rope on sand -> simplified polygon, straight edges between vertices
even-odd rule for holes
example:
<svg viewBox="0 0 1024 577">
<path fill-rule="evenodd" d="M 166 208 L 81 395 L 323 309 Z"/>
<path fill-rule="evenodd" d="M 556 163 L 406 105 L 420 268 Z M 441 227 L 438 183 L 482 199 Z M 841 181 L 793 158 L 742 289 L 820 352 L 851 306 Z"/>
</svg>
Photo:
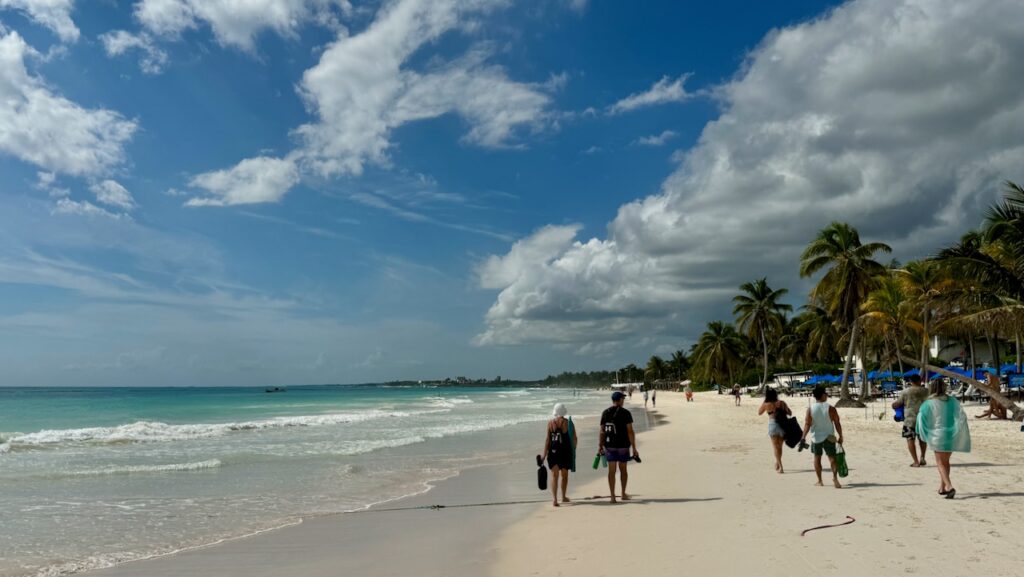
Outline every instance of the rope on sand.
<svg viewBox="0 0 1024 577">
<path fill-rule="evenodd" d="M 801 537 L 805 536 L 809 532 L 821 529 L 839 527 L 851 524 L 855 522 L 855 518 L 851 516 L 847 515 L 846 517 L 848 521 L 842 523 L 829 525 L 824 525 L 811 528 L 805 530 L 801 532 Z"/>
</svg>

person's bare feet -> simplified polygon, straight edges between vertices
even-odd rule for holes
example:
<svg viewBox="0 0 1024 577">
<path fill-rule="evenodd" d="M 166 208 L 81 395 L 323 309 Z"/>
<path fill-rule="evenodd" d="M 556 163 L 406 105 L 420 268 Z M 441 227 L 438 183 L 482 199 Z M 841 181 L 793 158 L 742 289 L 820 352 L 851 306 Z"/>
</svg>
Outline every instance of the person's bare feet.
<svg viewBox="0 0 1024 577">
<path fill-rule="evenodd" d="M 780 466 L 780 467 L 777 468 L 777 472 L 780 474 L 784 474 L 784 468 Z"/>
<path fill-rule="evenodd" d="M 917 462 L 915 462 L 909 465 L 913 468 L 918 468 L 922 466 L 921 463 Z"/>
<path fill-rule="evenodd" d="M 552 502 L 554 507 L 559 507 L 559 504 L 557 500 L 556 500 Z"/>
<path fill-rule="evenodd" d="M 625 493 L 623 493 L 621 497 L 622 502 L 623 501 L 626 501 L 631 500 L 631 496 Z"/>
<path fill-rule="evenodd" d="M 568 497 L 564 496 L 562 498 L 562 502 L 565 503 L 570 503 L 571 501 Z"/>
<path fill-rule="evenodd" d="M 841 489 L 842 487 L 842 486 L 838 480 L 834 480 L 833 482 L 836 489 Z"/>
<path fill-rule="evenodd" d="M 821 481 L 817 481 L 815 484 L 815 486 L 821 487 L 823 486 L 823 482 Z"/>
<path fill-rule="evenodd" d="M 923 459 L 921 459 L 919 463 L 920 465 L 920 467 L 925 467 L 927 464 L 925 460 Z"/>
</svg>

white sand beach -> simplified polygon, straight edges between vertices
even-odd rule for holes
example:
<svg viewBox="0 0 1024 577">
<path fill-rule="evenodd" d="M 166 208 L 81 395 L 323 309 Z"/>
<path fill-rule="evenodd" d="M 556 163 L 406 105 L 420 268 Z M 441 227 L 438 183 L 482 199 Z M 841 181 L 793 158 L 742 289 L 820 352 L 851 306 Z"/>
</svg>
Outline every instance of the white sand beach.
<svg viewBox="0 0 1024 577">
<path fill-rule="evenodd" d="M 595 422 L 581 422 L 580 467 L 569 490 L 576 503 L 555 509 L 534 484 L 531 465 L 511 462 L 469 470 L 420 496 L 384 506 L 406 510 L 322 517 L 291 527 L 157 559 L 125 564 L 90 575 L 127 576 L 216 575 L 246 577 L 284 575 L 316 577 L 331 575 L 390 576 L 596 576 L 638 572 L 650 576 L 679 574 L 785 576 L 971 575 L 1016 576 L 1024 556 L 1018 532 L 1024 508 L 1024 457 L 1018 449 L 1022 437 L 1019 423 L 971 421 L 975 452 L 954 456 L 952 476 L 958 490 L 957 500 L 946 501 L 935 494 L 939 479 L 933 466 L 914 470 L 890 410 L 882 421 L 877 418 L 883 407 L 842 411 L 851 472 L 844 489 L 815 487 L 810 454 L 785 451 L 786 475 L 774 472 L 764 417 L 756 417 L 758 401 L 747 397 L 738 409 L 728 397 L 706 392 L 687 404 L 680 394 L 660 393 L 648 420 L 660 423 L 637 438 L 644 463 L 631 466 L 630 488 L 634 501 L 612 506 L 604 499 L 586 499 L 608 494 L 604 468 L 594 472 L 589 466 L 596 440 Z M 433 510 L 408 507 L 528 501 L 524 503 Z M 806 528 L 844 522 L 849 514 L 855 523 L 799 535 Z M 800 414 L 806 398 L 789 398 L 790 405 Z"/>
</svg>

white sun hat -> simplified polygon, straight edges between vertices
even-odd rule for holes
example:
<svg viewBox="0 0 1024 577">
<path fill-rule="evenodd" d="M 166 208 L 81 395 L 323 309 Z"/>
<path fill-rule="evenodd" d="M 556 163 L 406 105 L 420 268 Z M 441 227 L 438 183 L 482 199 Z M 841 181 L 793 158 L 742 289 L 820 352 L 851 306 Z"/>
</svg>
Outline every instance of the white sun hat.
<svg viewBox="0 0 1024 577">
<path fill-rule="evenodd" d="M 554 416 L 558 416 L 562 417 L 566 416 L 567 412 L 566 406 L 562 403 L 558 403 L 554 405 L 552 414 Z"/>
</svg>

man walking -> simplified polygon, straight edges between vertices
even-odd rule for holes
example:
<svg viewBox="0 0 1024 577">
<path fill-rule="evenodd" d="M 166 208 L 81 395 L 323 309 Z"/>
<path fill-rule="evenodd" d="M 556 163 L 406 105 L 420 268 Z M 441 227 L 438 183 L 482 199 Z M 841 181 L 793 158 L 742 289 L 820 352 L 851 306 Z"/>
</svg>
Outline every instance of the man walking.
<svg viewBox="0 0 1024 577">
<path fill-rule="evenodd" d="M 905 440 L 913 461 L 910 467 L 922 467 L 926 465 L 925 457 L 927 446 L 925 439 L 918 437 L 916 431 L 916 422 L 920 407 L 929 396 L 928 390 L 923 386 L 921 376 L 912 374 L 909 378 L 910 386 L 906 388 L 892 405 L 893 409 L 904 408 L 904 418 L 902 430 L 902 436 Z M 915 440 L 921 449 L 919 459 Z"/>
<path fill-rule="evenodd" d="M 813 396 L 816 401 L 807 410 L 801 443 L 805 443 L 809 432 L 811 436 L 811 449 L 814 456 L 814 467 L 817 478 L 816 486 L 823 486 L 822 475 L 822 457 L 823 453 L 828 456 L 832 473 L 834 488 L 843 488 L 838 479 L 838 470 L 836 460 L 836 448 L 843 443 L 843 434 L 839 415 L 835 408 L 828 404 L 828 395 L 824 386 L 818 385 L 813 390 Z"/>
<path fill-rule="evenodd" d="M 615 476 L 618 469 L 621 485 L 621 499 L 625 501 L 631 499 L 626 492 L 628 477 L 627 466 L 629 459 L 638 457 L 631 413 L 622 406 L 626 395 L 619 391 L 614 391 L 611 396 L 613 405 L 602 413 L 600 423 L 599 452 L 605 456 L 609 465 L 608 477 L 611 499 L 611 503 L 616 503 Z M 632 448 L 632 457 L 629 455 Z"/>
</svg>

